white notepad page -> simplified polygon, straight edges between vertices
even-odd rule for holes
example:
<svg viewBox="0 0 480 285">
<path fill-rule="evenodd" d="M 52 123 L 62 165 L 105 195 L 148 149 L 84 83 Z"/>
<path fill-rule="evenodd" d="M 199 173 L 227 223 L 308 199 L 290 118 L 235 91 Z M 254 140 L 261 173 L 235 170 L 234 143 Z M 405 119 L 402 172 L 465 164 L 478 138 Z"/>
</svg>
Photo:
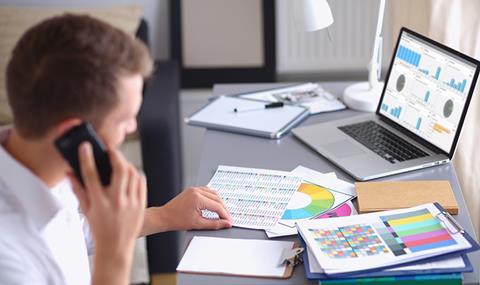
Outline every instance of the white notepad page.
<svg viewBox="0 0 480 285">
<path fill-rule="evenodd" d="M 294 242 L 288 241 L 255 240 L 251 239 L 234 239 L 196 236 L 191 241 L 184 255 L 177 268 L 177 271 L 182 272 L 219 274 L 250 276 L 273 277 L 280 277 L 284 276 L 286 268 L 285 264 L 279 265 L 280 256 L 283 250 L 293 248 Z"/>
<path fill-rule="evenodd" d="M 287 125 L 306 110 L 302 107 L 286 105 L 280 108 L 264 109 L 266 102 L 241 99 L 234 97 L 222 96 L 201 110 L 190 117 L 191 121 L 201 122 L 207 124 L 228 126 L 234 128 L 257 130 L 263 132 L 276 133 Z M 255 108 L 257 106 L 258 110 L 234 113 L 234 108 Z"/>
</svg>

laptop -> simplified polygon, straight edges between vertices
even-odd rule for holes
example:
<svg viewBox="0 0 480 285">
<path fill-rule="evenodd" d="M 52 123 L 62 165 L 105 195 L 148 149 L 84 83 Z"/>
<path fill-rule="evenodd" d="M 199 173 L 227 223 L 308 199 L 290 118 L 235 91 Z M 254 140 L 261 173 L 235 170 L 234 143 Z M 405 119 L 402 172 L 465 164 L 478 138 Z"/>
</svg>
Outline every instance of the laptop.
<svg viewBox="0 0 480 285">
<path fill-rule="evenodd" d="M 423 36 L 406 28 L 402 28 L 400 32 L 387 75 L 377 110 L 374 114 L 363 115 L 350 118 L 297 128 L 293 130 L 293 135 L 357 179 L 363 181 L 447 163 L 452 159 L 479 73 L 479 61 Z"/>
</svg>

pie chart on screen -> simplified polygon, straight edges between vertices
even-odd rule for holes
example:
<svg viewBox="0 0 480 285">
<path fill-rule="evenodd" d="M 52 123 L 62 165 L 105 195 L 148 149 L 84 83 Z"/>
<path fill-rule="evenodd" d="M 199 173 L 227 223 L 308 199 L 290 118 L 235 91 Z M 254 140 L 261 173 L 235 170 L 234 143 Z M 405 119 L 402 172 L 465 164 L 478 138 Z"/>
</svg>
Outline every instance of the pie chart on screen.
<svg viewBox="0 0 480 285">
<path fill-rule="evenodd" d="M 326 188 L 316 185 L 306 183 L 302 183 L 298 191 L 294 195 L 290 201 L 281 219 L 286 220 L 290 220 L 309 219 L 321 214 L 331 209 L 335 200 L 334 195 Z"/>
</svg>

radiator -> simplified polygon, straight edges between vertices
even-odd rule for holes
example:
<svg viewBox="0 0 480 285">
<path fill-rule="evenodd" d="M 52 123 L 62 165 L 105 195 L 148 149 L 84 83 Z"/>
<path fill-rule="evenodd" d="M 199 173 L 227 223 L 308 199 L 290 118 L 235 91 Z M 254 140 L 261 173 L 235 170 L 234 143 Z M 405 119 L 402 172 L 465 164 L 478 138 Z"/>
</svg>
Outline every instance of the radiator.
<svg viewBox="0 0 480 285">
<path fill-rule="evenodd" d="M 330 38 L 326 29 L 315 32 L 306 32 L 298 30 L 292 11 L 296 0 L 276 0 L 276 7 L 277 71 L 279 75 L 284 74 L 349 71 L 355 72 L 366 70 L 372 51 L 379 4 L 379 0 L 332 0 L 328 1 L 334 17 L 334 22 L 329 28 Z M 387 65 L 391 50 L 389 46 L 390 40 L 388 29 L 389 24 L 388 1 L 387 3 L 383 28 L 384 34 L 383 63 Z"/>
</svg>

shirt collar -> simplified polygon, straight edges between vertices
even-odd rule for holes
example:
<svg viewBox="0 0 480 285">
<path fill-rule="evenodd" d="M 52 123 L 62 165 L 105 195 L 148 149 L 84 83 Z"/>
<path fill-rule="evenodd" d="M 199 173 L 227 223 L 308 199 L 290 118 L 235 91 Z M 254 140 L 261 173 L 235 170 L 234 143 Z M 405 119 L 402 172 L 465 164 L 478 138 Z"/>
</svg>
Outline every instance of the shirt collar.
<svg viewBox="0 0 480 285">
<path fill-rule="evenodd" d="M 0 139 L 0 180 L 4 182 L 5 187 L 0 187 L 0 191 L 6 191 L 13 195 L 22 207 L 24 212 L 31 218 L 39 230 L 43 229 L 54 217 L 58 211 L 62 209 L 62 205 L 52 194 L 49 188 L 34 174 L 10 155 L 1 144 L 5 141 Z M 0 138 L 6 139 L 5 130 L 0 130 Z"/>
</svg>

